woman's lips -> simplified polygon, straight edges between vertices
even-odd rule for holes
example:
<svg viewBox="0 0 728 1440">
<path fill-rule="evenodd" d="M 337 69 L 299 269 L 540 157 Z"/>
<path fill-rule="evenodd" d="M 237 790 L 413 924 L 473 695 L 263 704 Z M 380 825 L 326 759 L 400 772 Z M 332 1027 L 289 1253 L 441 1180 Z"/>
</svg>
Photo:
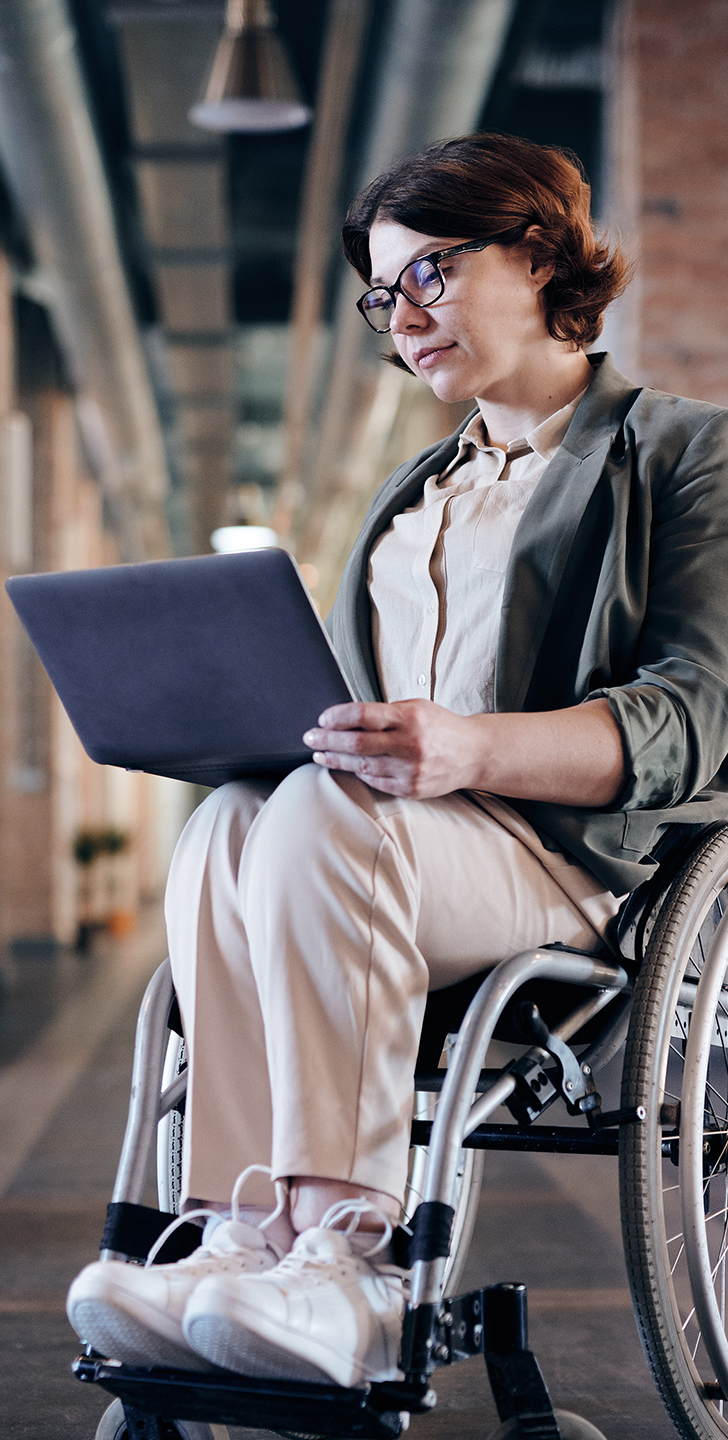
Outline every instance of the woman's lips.
<svg viewBox="0 0 728 1440">
<path fill-rule="evenodd" d="M 421 369 L 428 368 L 435 364 L 445 354 L 455 347 L 453 343 L 435 348 L 420 350 L 413 355 L 413 360 Z"/>
</svg>

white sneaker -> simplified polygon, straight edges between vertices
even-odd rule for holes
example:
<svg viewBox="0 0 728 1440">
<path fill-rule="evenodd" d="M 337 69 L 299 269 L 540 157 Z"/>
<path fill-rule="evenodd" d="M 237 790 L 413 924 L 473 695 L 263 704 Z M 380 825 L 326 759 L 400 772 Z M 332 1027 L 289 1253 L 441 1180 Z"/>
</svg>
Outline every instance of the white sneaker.
<svg viewBox="0 0 728 1440">
<path fill-rule="evenodd" d="M 144 1267 L 119 1261 L 98 1261 L 87 1266 L 73 1282 L 67 1300 L 67 1316 L 80 1338 L 105 1356 L 130 1364 L 205 1370 L 210 1368 L 189 1347 L 182 1332 L 182 1320 L 187 1302 L 199 1282 L 213 1275 L 230 1278 L 244 1274 L 258 1274 L 275 1266 L 279 1257 L 256 1226 L 230 1220 L 218 1224 L 209 1242 L 178 1262 Z"/>
<path fill-rule="evenodd" d="M 270 1175 L 268 1167 L 250 1166 L 236 1180 L 232 1198 L 232 1219 L 223 1219 L 206 1208 L 179 1217 L 164 1231 L 150 1251 L 145 1267 L 119 1261 L 98 1261 L 87 1266 L 70 1286 L 67 1302 L 67 1317 L 81 1339 L 105 1356 L 128 1364 L 206 1370 L 210 1368 L 189 1346 L 181 1329 L 185 1306 L 198 1283 L 214 1275 L 230 1278 L 244 1274 L 257 1275 L 274 1267 L 284 1252 L 266 1237 L 265 1231 L 287 1204 L 287 1188 L 280 1181 L 275 1184 L 277 1207 L 260 1227 L 239 1218 L 238 1196 L 249 1175 L 257 1170 Z M 175 1263 L 152 1265 L 153 1259 L 175 1228 L 194 1217 L 209 1216 L 202 1245 L 187 1257 Z"/>
<path fill-rule="evenodd" d="M 347 1388 L 368 1381 L 401 1378 L 397 1365 L 402 1323 L 404 1272 L 393 1264 L 373 1264 L 374 1255 L 388 1244 L 393 1229 L 385 1216 L 364 1199 L 333 1205 L 318 1227 L 301 1233 L 290 1252 L 272 1269 L 261 1275 L 216 1275 L 200 1283 L 189 1301 L 182 1326 L 191 1348 L 214 1364 L 251 1376 L 324 1382 L 330 1379 Z M 362 1213 L 375 1211 L 385 1226 L 383 1239 L 372 1238 L 372 1249 L 361 1255 L 354 1252 L 347 1234 L 331 1228 L 347 1214 L 355 1216 L 349 1234 Z"/>
</svg>

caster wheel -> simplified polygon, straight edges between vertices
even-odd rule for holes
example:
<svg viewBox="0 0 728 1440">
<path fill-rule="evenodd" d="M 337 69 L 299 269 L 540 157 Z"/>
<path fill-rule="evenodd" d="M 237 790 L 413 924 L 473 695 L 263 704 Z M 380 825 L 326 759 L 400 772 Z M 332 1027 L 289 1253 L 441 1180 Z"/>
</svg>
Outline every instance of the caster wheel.
<svg viewBox="0 0 728 1440">
<path fill-rule="evenodd" d="M 161 1427 L 165 1440 L 230 1440 L 227 1426 L 196 1421 L 170 1421 L 164 1420 Z M 95 1440 L 127 1440 L 128 1435 L 122 1402 L 117 1397 L 104 1413 L 96 1431 Z"/>
<path fill-rule="evenodd" d="M 555 1415 L 562 1440 L 606 1440 L 605 1436 L 596 1427 L 586 1420 L 570 1412 L 555 1410 Z M 489 1436 L 487 1440 L 516 1440 L 519 1435 L 518 1419 L 513 1418 L 503 1423 Z"/>
</svg>

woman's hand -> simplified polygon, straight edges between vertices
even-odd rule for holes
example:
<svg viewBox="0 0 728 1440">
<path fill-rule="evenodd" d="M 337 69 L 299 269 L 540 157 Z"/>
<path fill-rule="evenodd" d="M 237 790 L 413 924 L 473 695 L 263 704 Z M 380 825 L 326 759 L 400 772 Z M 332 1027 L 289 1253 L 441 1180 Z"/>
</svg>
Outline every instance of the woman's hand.
<svg viewBox="0 0 728 1440">
<path fill-rule="evenodd" d="M 471 733 L 466 719 L 430 701 L 415 699 L 391 703 L 357 702 L 333 706 L 319 717 L 319 727 L 308 731 L 302 739 L 314 749 L 314 762 L 328 768 L 352 771 L 373 788 L 397 796 L 420 799 L 443 795 L 469 785 L 467 762 Z"/>
<path fill-rule="evenodd" d="M 408 700 L 391 703 L 355 702 L 332 707 L 321 715 L 318 727 L 307 732 L 302 739 L 314 750 L 313 761 L 328 768 L 353 772 L 374 789 L 405 798 L 421 799 L 444 795 L 460 789 L 479 789 L 503 796 L 594 808 L 610 805 L 617 799 L 627 780 L 620 731 L 607 700 L 601 698 L 567 709 L 549 712 L 460 716 L 427 700 Z"/>
</svg>

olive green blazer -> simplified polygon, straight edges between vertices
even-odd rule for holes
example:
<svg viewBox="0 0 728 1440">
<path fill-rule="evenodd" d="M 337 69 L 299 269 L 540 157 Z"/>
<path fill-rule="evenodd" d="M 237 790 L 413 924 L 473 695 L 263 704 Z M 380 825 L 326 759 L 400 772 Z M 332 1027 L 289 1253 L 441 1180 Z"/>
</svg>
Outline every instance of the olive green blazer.
<svg viewBox="0 0 728 1440">
<path fill-rule="evenodd" d="M 728 411 L 713 405 L 637 387 L 622 377 L 608 355 L 590 357 L 598 370 L 558 450 L 543 475 L 519 523 L 507 569 L 496 667 L 495 706 L 501 712 L 550 710 L 606 695 L 622 732 L 628 772 L 625 789 L 613 807 L 597 810 L 518 800 L 511 802 L 536 828 L 547 845 L 568 851 L 619 895 L 647 879 L 656 866 L 650 852 L 667 825 L 728 820 L 728 652 Z M 348 561 L 327 626 L 355 693 L 362 699 L 382 700 L 372 646 L 367 580 L 370 548 L 395 515 L 418 500 L 427 477 L 442 470 L 456 454 L 459 431 L 394 471 L 375 496 Z"/>
</svg>

